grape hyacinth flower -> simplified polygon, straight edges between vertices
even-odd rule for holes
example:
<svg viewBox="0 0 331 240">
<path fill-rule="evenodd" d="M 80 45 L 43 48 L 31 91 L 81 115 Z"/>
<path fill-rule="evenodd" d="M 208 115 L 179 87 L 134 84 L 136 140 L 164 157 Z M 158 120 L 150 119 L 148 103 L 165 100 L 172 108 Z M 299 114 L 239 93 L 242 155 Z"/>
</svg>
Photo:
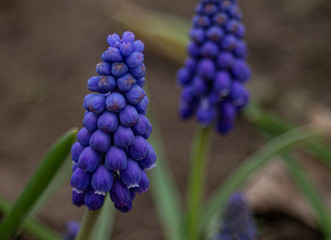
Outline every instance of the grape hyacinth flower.
<svg viewBox="0 0 331 240">
<path fill-rule="evenodd" d="M 145 69 L 143 52 L 144 44 L 139 40 L 135 40 L 134 34 L 126 31 L 121 38 L 117 34 L 109 35 L 107 39 L 109 47 L 101 56 L 102 62 L 96 65 L 96 71 L 99 76 L 91 77 L 87 83 L 87 88 L 94 93 L 86 95 L 83 105 L 86 111 L 83 121 L 83 128 L 77 133 L 77 142 L 72 145 L 73 172 L 71 180 L 72 190 L 72 201 L 76 206 L 86 205 L 89 210 L 96 210 L 102 207 L 105 196 L 107 192 L 117 209 L 123 212 L 127 212 L 131 210 L 134 197 L 136 192 L 142 193 L 148 190 L 149 182 L 146 172 L 155 166 L 156 155 L 151 145 L 147 141 L 152 131 L 152 127 L 146 115 L 149 101 L 143 88 L 145 81 Z"/>
<path fill-rule="evenodd" d="M 190 32 L 190 41 L 187 47 L 188 57 L 183 66 L 177 73 L 177 83 L 182 88 L 179 106 L 179 111 L 180 117 L 185 120 L 196 114 L 197 121 L 205 128 L 215 123 L 217 131 L 222 134 L 227 133 L 233 129 L 236 114 L 242 110 L 249 102 L 249 94 L 244 85 L 250 78 L 252 72 L 246 62 L 247 54 L 247 47 L 243 39 L 245 32 L 245 28 L 241 20 L 243 16 L 236 0 L 201 0 L 196 8 L 195 15 L 192 20 L 192 28 Z"/>
<path fill-rule="evenodd" d="M 246 196 L 243 193 L 237 192 L 230 197 L 228 205 L 224 213 L 223 218 L 220 234 L 214 237 L 213 240 L 257 240 L 257 233 L 255 223 L 252 214 L 251 210 L 247 204 Z"/>
<path fill-rule="evenodd" d="M 76 221 L 69 221 L 67 224 L 67 229 L 65 235 L 63 236 L 63 240 L 74 240 L 78 234 L 80 227 L 80 223 Z"/>
</svg>

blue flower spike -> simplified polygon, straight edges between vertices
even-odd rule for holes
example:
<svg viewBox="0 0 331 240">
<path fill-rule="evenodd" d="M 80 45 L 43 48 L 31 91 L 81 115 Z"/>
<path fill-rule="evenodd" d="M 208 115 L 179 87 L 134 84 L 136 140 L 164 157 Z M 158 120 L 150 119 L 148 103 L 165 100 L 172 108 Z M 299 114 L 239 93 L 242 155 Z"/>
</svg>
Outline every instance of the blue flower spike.
<svg viewBox="0 0 331 240">
<path fill-rule="evenodd" d="M 132 204 L 136 192 L 141 194 L 147 191 L 150 184 L 146 171 L 156 166 L 156 155 L 153 148 L 147 141 L 152 131 L 152 127 L 146 115 L 149 102 L 144 90 L 146 68 L 144 64 L 144 44 L 139 40 L 135 40 L 135 34 L 126 31 L 121 38 L 116 34 L 109 35 L 107 39 L 109 46 L 101 55 L 102 62 L 97 64 L 96 71 L 99 76 L 94 76 L 88 79 L 87 87 L 92 93 L 87 95 L 84 100 L 83 106 L 86 111 L 83 121 L 83 127 L 77 135 L 77 142 L 73 144 L 72 149 L 73 172 L 71 180 L 72 190 L 72 203 L 78 206 L 85 205 L 92 211 L 102 208 L 105 197 L 108 193 L 116 208 L 123 213 L 132 210 Z"/>
<path fill-rule="evenodd" d="M 244 85 L 251 78 L 251 71 L 246 62 L 247 56 L 247 46 L 243 40 L 244 35 L 246 30 L 241 21 L 242 15 L 237 0 L 201 0 L 197 7 L 192 22 L 192 28 L 190 32 L 190 41 L 187 47 L 187 51 L 188 57 L 183 66 L 177 73 L 177 84 L 182 88 L 182 92 L 179 104 L 179 115 L 184 121 L 195 115 L 198 122 L 202 127 L 216 126 L 216 130 L 221 134 L 228 134 L 233 128 L 236 114 L 244 109 L 249 101 L 249 95 Z M 224 111 L 224 105 L 231 105 L 234 109 Z"/>
</svg>

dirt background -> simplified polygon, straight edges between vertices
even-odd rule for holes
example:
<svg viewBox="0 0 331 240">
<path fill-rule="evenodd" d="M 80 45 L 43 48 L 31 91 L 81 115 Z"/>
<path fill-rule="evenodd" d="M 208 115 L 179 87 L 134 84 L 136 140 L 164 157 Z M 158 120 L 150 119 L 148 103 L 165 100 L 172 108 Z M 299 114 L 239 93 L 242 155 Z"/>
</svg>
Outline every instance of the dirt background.
<svg viewBox="0 0 331 240">
<path fill-rule="evenodd" d="M 110 33 L 124 31 L 106 16 L 117 9 L 109 4 L 116 1 L 68 0 L 47 1 L 39 0 L 16 0 L 9 3 L 1 2 L 0 13 L 0 105 L 1 112 L 0 123 L 0 194 L 12 201 L 17 197 L 52 142 L 68 129 L 74 126 L 81 127 L 84 110 L 82 106 L 83 97 L 88 93 L 86 86 L 87 79 L 95 74 L 94 68 L 106 46 L 106 36 Z M 266 105 L 290 119 L 299 123 L 305 122 L 305 112 L 309 105 L 316 102 L 330 106 L 331 74 L 331 1 L 289 0 L 241 0 L 248 32 L 246 39 L 250 48 L 250 63 L 254 71 L 254 75 L 249 87 L 264 100 Z M 151 98 L 162 130 L 167 155 L 180 191 L 185 192 L 190 144 L 195 124 L 194 120 L 183 124 L 177 118 L 177 103 L 179 92 L 174 85 L 174 77 L 178 65 L 154 53 L 146 46 L 147 79 L 151 89 Z M 210 193 L 238 163 L 264 143 L 253 128 L 242 119 L 238 119 L 235 131 L 225 138 L 215 135 L 209 167 L 207 192 Z M 147 192 L 135 200 L 133 210 L 127 214 L 117 213 L 112 236 L 113 240 L 132 239 L 162 239 L 161 230 L 151 198 L 151 193 Z M 283 214 L 277 213 L 270 213 L 262 215 L 263 229 L 260 239 L 322 239 L 318 232 Z M 67 221 L 71 219 L 79 220 L 85 209 L 74 207 L 71 203 L 71 193 L 69 183 L 57 194 L 40 216 L 42 220 L 59 231 L 64 231 Z M 196 1 L 190 0 L 135 0 L 134 2 L 146 8 L 171 12 L 190 18 Z"/>
</svg>

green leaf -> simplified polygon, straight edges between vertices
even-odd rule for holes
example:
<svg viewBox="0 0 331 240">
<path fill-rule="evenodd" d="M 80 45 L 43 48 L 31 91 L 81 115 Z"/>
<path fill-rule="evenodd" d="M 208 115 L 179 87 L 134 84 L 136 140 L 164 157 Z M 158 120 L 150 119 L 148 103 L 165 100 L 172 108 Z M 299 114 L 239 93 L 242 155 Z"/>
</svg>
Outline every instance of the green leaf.
<svg viewBox="0 0 331 240">
<path fill-rule="evenodd" d="M 207 226 L 210 226 L 215 223 L 220 215 L 220 212 L 224 207 L 228 200 L 228 199 L 232 192 L 241 187 L 250 175 L 256 171 L 271 159 L 271 157 L 298 143 L 314 138 L 321 134 L 306 127 L 303 127 L 289 131 L 273 139 L 248 158 L 235 169 L 217 189 L 212 195 L 206 203 L 201 214 L 200 229 L 208 232 Z"/>
<path fill-rule="evenodd" d="M 42 223 L 30 217 L 28 217 L 23 220 L 22 227 L 29 235 L 33 236 L 33 239 L 42 240 L 60 240 L 62 239 L 60 235 L 54 230 L 50 228 Z M 5 217 L 10 212 L 11 206 L 7 201 L 0 197 L 0 210 L 3 214 Z"/>
<path fill-rule="evenodd" d="M 92 239 L 95 240 L 99 240 L 110 239 L 113 224 L 115 216 L 114 204 L 113 204 L 109 196 L 106 196 L 106 198 L 103 207 L 99 216 L 96 223 L 92 233 Z"/>
<path fill-rule="evenodd" d="M 77 133 L 76 128 L 67 132 L 61 139 L 60 138 L 46 155 L 22 192 L 16 201 L 8 215 L 5 217 L 0 226 L 0 239 L 4 240 L 9 239 L 17 228 L 19 228 L 28 213 L 48 186 L 53 177 L 56 173 L 64 161 L 69 153 Z"/>
<path fill-rule="evenodd" d="M 331 239 L 331 221 L 329 213 L 328 215 L 328 210 L 319 193 L 299 162 L 294 156 L 284 152 L 283 156 L 285 160 L 286 165 L 292 177 L 303 194 L 308 202 L 311 206 L 315 213 L 318 224 L 325 235 L 326 239 Z"/>
<path fill-rule="evenodd" d="M 165 237 L 170 240 L 176 240 L 180 239 L 180 231 L 182 216 L 182 211 L 180 201 L 180 196 L 177 189 L 170 169 L 167 163 L 163 149 L 163 145 L 161 140 L 159 128 L 156 121 L 153 121 L 153 119 L 150 115 L 149 117 L 153 127 L 153 132 L 149 140 L 155 151 L 157 156 L 157 165 L 154 169 L 150 171 L 151 181 L 151 192 L 153 195 L 155 205 L 158 212 L 161 223 Z"/>
</svg>

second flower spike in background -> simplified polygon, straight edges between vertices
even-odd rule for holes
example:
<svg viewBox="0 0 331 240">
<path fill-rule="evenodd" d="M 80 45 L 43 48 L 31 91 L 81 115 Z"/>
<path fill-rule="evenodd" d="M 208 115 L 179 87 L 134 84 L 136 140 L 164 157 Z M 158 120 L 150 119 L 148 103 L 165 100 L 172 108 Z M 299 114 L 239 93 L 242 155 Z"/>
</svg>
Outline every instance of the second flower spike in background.
<svg viewBox="0 0 331 240">
<path fill-rule="evenodd" d="M 75 205 L 80 206 L 84 204 L 91 210 L 96 210 L 102 207 L 105 195 L 109 192 L 110 197 L 116 208 L 123 212 L 129 211 L 132 207 L 132 203 L 136 192 L 142 193 L 148 190 L 149 182 L 146 172 L 155 166 L 156 155 L 151 145 L 147 141 L 152 131 L 152 127 L 146 116 L 145 117 L 149 101 L 143 89 L 145 81 L 145 70 L 143 50 L 145 45 L 139 40 L 135 40 L 134 34 L 130 32 L 125 32 L 121 39 L 117 34 L 109 35 L 107 39 L 109 47 L 101 56 L 102 62 L 96 65 L 96 71 L 99 76 L 91 77 L 88 81 L 87 86 L 90 91 L 98 93 L 89 94 L 85 97 L 83 106 L 86 110 L 83 122 L 83 127 L 77 135 L 77 141 L 72 147 L 73 172 L 71 182 L 73 191 L 72 200 Z"/>
<path fill-rule="evenodd" d="M 190 42 L 187 47 L 188 57 L 183 66 L 177 73 L 177 82 L 182 88 L 179 108 L 179 112 L 182 119 L 187 119 L 196 114 L 197 121 L 205 128 L 215 123 L 219 133 L 224 134 L 230 131 L 233 127 L 236 115 L 240 111 L 246 106 L 249 101 L 249 94 L 243 84 L 249 80 L 251 74 L 251 70 L 246 63 L 247 53 L 247 48 L 243 38 L 245 32 L 245 28 L 241 21 L 242 19 L 242 14 L 236 0 L 201 0 L 196 8 L 195 15 L 192 20 L 192 28 L 190 34 Z"/>
</svg>

